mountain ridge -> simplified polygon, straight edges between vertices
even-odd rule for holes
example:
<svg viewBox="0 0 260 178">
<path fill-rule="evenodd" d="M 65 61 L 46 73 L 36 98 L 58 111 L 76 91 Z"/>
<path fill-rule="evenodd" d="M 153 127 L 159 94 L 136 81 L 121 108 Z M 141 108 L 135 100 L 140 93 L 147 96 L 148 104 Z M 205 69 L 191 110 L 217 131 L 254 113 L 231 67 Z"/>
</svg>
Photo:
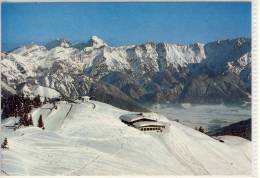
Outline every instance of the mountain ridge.
<svg viewBox="0 0 260 178">
<path fill-rule="evenodd" d="M 16 85 L 23 82 L 40 86 L 52 88 L 69 97 L 76 98 L 81 95 L 91 94 L 90 91 L 91 86 L 100 81 L 104 82 L 115 87 L 115 98 L 117 89 L 121 91 L 134 101 L 139 103 L 160 102 L 180 102 L 185 101 L 196 102 L 196 98 L 199 96 L 202 102 L 224 102 L 230 100 L 236 102 L 249 101 L 251 93 L 251 38 L 241 38 L 221 40 L 205 44 L 199 43 L 195 43 L 191 45 L 184 45 L 165 43 L 155 43 L 151 42 L 139 45 L 133 45 L 117 47 L 111 47 L 100 38 L 93 36 L 88 42 L 85 48 L 83 44 L 79 50 L 67 40 L 61 39 L 55 47 L 49 49 L 46 47 L 34 44 L 21 47 L 9 53 L 1 54 L 2 57 L 1 66 L 2 81 L 12 88 L 16 90 Z M 198 85 L 191 84 L 196 81 Z M 103 93 L 112 93 L 107 91 L 103 91 Z M 113 77 L 121 80 L 114 80 Z M 93 94 L 96 91 L 91 90 Z M 104 89 L 108 87 L 100 87 Z"/>
</svg>

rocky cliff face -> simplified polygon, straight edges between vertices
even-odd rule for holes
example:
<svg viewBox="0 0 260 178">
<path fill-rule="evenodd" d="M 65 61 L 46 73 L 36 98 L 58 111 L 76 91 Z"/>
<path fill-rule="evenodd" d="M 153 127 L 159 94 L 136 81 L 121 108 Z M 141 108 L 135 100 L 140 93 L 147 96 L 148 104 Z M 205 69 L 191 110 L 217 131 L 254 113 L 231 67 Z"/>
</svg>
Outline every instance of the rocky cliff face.
<svg viewBox="0 0 260 178">
<path fill-rule="evenodd" d="M 114 95 L 113 99 L 120 93 L 127 96 L 126 101 L 142 103 L 159 102 L 197 102 L 201 103 L 206 102 L 224 102 L 228 101 L 235 102 L 239 101 L 250 100 L 251 86 L 251 39 L 241 38 L 230 40 L 223 40 L 205 44 L 196 43 L 189 45 L 185 45 L 162 43 L 148 43 L 144 44 L 118 47 L 112 47 L 108 45 L 100 38 L 94 36 L 86 43 L 74 44 L 73 46 L 69 41 L 62 39 L 53 41 L 44 46 L 40 46 L 36 44 L 31 44 L 18 48 L 7 54 L 2 54 L 1 67 L 2 81 L 10 88 L 14 89 L 19 93 L 21 91 L 21 84 L 39 85 L 55 89 L 66 96 L 73 97 L 77 97 L 81 95 L 95 95 L 100 92 L 105 97 L 97 97 L 102 101 L 116 103 L 116 100 L 110 101 L 105 95 Z M 99 83 L 97 92 L 94 86 Z M 114 92 L 110 92 L 112 87 Z"/>
</svg>

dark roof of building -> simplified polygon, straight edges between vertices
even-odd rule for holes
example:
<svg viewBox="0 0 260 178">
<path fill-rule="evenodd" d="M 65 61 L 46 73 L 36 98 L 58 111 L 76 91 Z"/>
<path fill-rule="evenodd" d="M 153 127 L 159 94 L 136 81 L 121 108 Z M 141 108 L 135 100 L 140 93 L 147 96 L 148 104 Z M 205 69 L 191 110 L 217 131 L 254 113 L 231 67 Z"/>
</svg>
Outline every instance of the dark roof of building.
<svg viewBox="0 0 260 178">
<path fill-rule="evenodd" d="M 143 116 L 142 114 L 127 114 L 120 116 L 120 119 L 123 121 L 130 123 L 140 120 L 144 119 L 148 121 L 157 121 L 157 119 Z"/>
</svg>

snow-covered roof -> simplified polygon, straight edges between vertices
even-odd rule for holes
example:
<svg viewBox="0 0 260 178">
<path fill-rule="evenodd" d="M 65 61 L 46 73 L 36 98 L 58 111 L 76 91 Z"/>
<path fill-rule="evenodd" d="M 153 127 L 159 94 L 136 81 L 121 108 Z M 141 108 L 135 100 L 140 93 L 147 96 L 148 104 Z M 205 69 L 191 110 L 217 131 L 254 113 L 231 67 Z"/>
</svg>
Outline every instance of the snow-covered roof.
<svg viewBox="0 0 260 178">
<path fill-rule="evenodd" d="M 133 126 L 138 128 L 142 127 L 151 126 L 161 126 L 159 127 L 166 126 L 161 122 L 153 122 L 145 121 L 141 121 L 139 122 L 133 123 Z"/>
<path fill-rule="evenodd" d="M 139 114 L 128 114 L 120 116 L 120 119 L 127 122 L 132 122 L 137 121 L 143 119 L 149 120 L 152 121 L 157 121 L 156 118 L 154 118 L 144 117 L 143 115 Z"/>
<path fill-rule="evenodd" d="M 83 98 L 87 98 L 87 99 L 91 97 L 87 96 L 80 96 Z"/>
</svg>

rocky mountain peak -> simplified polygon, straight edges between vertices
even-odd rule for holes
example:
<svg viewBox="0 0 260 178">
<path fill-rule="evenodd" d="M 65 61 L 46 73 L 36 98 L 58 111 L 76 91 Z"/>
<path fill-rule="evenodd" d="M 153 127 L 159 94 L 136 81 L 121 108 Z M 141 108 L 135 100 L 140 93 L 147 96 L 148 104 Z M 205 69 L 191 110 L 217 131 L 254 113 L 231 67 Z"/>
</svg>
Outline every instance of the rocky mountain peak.
<svg viewBox="0 0 260 178">
<path fill-rule="evenodd" d="M 57 39 L 50 42 L 45 45 L 47 49 L 51 49 L 57 47 L 62 47 L 67 48 L 71 46 L 71 42 L 69 40 L 61 38 L 62 39 Z"/>
<path fill-rule="evenodd" d="M 54 48 L 53 50 L 48 50 L 44 47 L 31 45 L 26 48 L 22 47 L 8 54 L 2 55 L 1 68 L 2 80 L 10 87 L 16 88 L 18 84 L 34 82 L 42 86 L 52 88 L 67 96 L 76 97 L 83 95 L 89 92 L 93 81 L 97 82 L 102 81 L 107 84 L 114 85 L 110 88 L 114 92 L 107 93 L 108 87 L 100 87 L 100 93 L 106 93 L 109 97 L 111 93 L 117 94 L 119 90 L 135 101 L 140 102 L 172 102 L 185 101 L 218 102 L 236 100 L 248 100 L 251 89 L 251 40 L 246 38 L 241 38 L 230 40 L 222 40 L 204 44 L 196 43 L 187 45 L 164 43 L 147 43 L 139 45 L 120 47 L 109 47 L 103 40 L 96 36 L 92 36 L 87 43 L 81 43 L 68 47 L 71 43 L 64 39 L 59 39 L 49 43 L 48 48 Z M 89 79 L 82 81 L 79 76 L 84 76 Z M 98 92 L 91 90 L 93 95 Z M 64 48 L 55 48 L 58 46 L 62 46 Z M 232 95 L 225 94 L 231 92 Z"/>
<path fill-rule="evenodd" d="M 99 48 L 103 46 L 108 46 L 102 39 L 96 36 L 92 36 L 88 42 L 88 46 L 91 47 Z"/>
</svg>

